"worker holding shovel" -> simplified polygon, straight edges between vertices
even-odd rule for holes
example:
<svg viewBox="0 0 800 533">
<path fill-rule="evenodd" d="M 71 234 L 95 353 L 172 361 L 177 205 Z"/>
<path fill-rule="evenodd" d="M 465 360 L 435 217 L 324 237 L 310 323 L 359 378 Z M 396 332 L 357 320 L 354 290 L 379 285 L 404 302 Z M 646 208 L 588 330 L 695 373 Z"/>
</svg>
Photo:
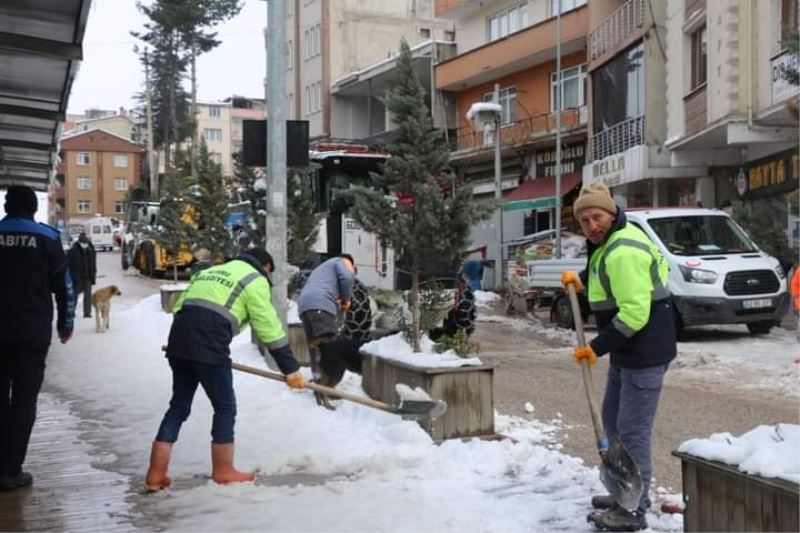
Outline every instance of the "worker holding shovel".
<svg viewBox="0 0 800 533">
<path fill-rule="evenodd" d="M 584 187 L 572 207 L 588 242 L 587 269 L 579 275 L 572 271 L 562 273 L 562 282 L 569 293 L 581 292 L 586 285 L 588 301 L 597 321 L 598 335 L 588 344 L 583 343 L 573 351 L 576 362 L 587 367 L 596 362 L 597 357 L 610 353 L 610 363 L 602 409 L 602 423 L 605 435 L 598 428 L 598 447 L 603 459 L 601 478 L 612 494 L 592 498 L 593 512 L 586 518 L 600 530 L 635 531 L 648 528 L 644 515 L 650 506 L 649 485 L 652 473 L 651 454 L 651 436 L 665 372 L 676 355 L 676 336 L 673 306 L 667 286 L 668 265 L 656 247 L 643 231 L 626 221 L 625 215 L 614 202 L 606 186 L 598 182 Z M 582 339 L 582 326 L 576 316 L 576 327 Z M 612 490 L 616 486 L 623 487 L 618 491 Z"/>
<path fill-rule="evenodd" d="M 273 258 L 264 250 L 252 249 L 225 263 L 207 268 L 194 274 L 187 289 L 174 305 L 175 316 L 170 332 L 166 353 L 173 375 L 173 394 L 152 446 L 149 468 L 146 477 L 146 488 L 155 491 L 170 486 L 171 481 L 167 473 L 172 447 L 183 423 L 189 416 L 194 395 L 198 385 L 202 385 L 214 409 L 211 432 L 212 480 L 219 484 L 253 481 L 256 474 L 237 470 L 234 466 L 234 427 L 236 411 L 229 346 L 233 338 L 249 320 L 259 340 L 265 344 L 285 376 L 284 380 L 291 388 L 305 388 L 305 383 L 291 349 L 284 328 L 270 300 L 270 274 L 274 268 Z"/>
</svg>

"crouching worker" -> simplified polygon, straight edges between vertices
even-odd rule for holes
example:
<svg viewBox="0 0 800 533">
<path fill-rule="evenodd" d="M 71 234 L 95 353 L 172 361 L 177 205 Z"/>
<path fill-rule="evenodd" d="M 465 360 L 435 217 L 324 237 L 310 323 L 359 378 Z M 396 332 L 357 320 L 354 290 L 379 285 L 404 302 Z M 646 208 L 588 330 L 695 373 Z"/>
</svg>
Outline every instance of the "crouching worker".
<svg viewBox="0 0 800 533">
<path fill-rule="evenodd" d="M 181 425 L 189 416 L 194 395 L 198 385 L 202 386 L 212 405 L 214 412 L 211 431 L 212 479 L 218 484 L 253 481 L 256 473 L 239 471 L 234 466 L 234 427 L 236 412 L 229 345 L 233 338 L 249 320 L 260 341 L 264 342 L 286 378 L 289 388 L 303 388 L 305 383 L 288 342 L 286 334 L 270 299 L 270 273 L 275 269 L 272 257 L 265 250 L 253 249 L 225 263 L 202 270 L 192 276 L 189 286 L 176 303 L 166 354 L 173 376 L 172 397 L 152 446 L 149 469 L 146 476 L 146 489 L 157 490 L 170 486 L 171 481 L 167 473 L 173 443 L 177 441 Z"/>
</svg>

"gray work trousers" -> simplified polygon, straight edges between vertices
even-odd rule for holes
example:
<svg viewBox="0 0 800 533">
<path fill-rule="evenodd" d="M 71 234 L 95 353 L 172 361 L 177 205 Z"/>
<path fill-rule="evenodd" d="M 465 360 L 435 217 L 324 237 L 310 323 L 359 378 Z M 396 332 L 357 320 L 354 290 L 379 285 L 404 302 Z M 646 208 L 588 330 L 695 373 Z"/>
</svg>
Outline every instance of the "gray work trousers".
<svg viewBox="0 0 800 533">
<path fill-rule="evenodd" d="M 605 431 L 609 439 L 618 438 L 639 467 L 641 473 L 643 489 L 638 510 L 643 513 L 650 508 L 649 486 L 652 475 L 651 450 L 651 442 L 652 430 L 662 388 L 663 378 L 669 364 L 643 368 L 625 368 L 610 364 L 602 412 L 602 419 Z"/>
</svg>

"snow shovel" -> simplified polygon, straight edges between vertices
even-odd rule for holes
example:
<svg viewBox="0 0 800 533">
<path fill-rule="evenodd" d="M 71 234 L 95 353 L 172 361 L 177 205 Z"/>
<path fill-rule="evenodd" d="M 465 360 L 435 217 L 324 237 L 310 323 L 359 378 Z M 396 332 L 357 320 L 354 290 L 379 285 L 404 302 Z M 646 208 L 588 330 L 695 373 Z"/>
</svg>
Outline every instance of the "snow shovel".
<svg viewBox="0 0 800 533">
<path fill-rule="evenodd" d="M 601 481 L 618 505 L 632 512 L 638 507 L 642 490 L 642 482 L 639 467 L 622 445 L 618 439 L 609 440 L 604 431 L 593 395 L 593 390 L 590 365 L 586 359 L 581 359 L 582 377 L 588 403 L 599 454 L 601 458 L 600 477 Z M 574 284 L 568 283 L 567 290 L 579 346 L 586 346 L 581 313 L 577 295 Z"/>
<path fill-rule="evenodd" d="M 347 400 L 394 414 L 399 414 L 404 420 L 423 420 L 439 418 L 446 410 L 447 406 L 444 401 L 432 399 L 420 389 L 415 391 L 406 386 L 397 386 L 398 393 L 402 396 L 399 405 L 393 405 L 342 391 L 312 382 L 307 382 L 305 388 L 330 396 Z M 281 374 L 233 362 L 232 368 L 239 371 L 260 376 L 277 381 L 286 382 L 285 377 Z"/>
</svg>

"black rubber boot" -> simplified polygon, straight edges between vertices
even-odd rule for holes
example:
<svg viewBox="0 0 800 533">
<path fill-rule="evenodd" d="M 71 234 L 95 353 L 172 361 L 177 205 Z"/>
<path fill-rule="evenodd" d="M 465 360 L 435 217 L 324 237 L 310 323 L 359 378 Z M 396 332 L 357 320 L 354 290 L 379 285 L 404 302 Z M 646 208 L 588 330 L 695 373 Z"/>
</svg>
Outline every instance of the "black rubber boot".
<svg viewBox="0 0 800 533">
<path fill-rule="evenodd" d="M 26 472 L 21 472 L 16 475 L 6 475 L 0 476 L 0 491 L 9 491 L 28 486 L 32 484 L 32 475 Z"/>
<path fill-rule="evenodd" d="M 630 512 L 619 506 L 615 506 L 607 511 L 594 511 L 588 515 L 587 521 L 591 523 L 600 531 L 624 532 L 637 531 L 643 530 L 649 528 L 644 515 L 637 512 Z"/>
<path fill-rule="evenodd" d="M 591 497 L 591 504 L 594 509 L 609 509 L 615 506 L 616 502 L 614 498 L 610 495 L 599 495 Z"/>
</svg>

